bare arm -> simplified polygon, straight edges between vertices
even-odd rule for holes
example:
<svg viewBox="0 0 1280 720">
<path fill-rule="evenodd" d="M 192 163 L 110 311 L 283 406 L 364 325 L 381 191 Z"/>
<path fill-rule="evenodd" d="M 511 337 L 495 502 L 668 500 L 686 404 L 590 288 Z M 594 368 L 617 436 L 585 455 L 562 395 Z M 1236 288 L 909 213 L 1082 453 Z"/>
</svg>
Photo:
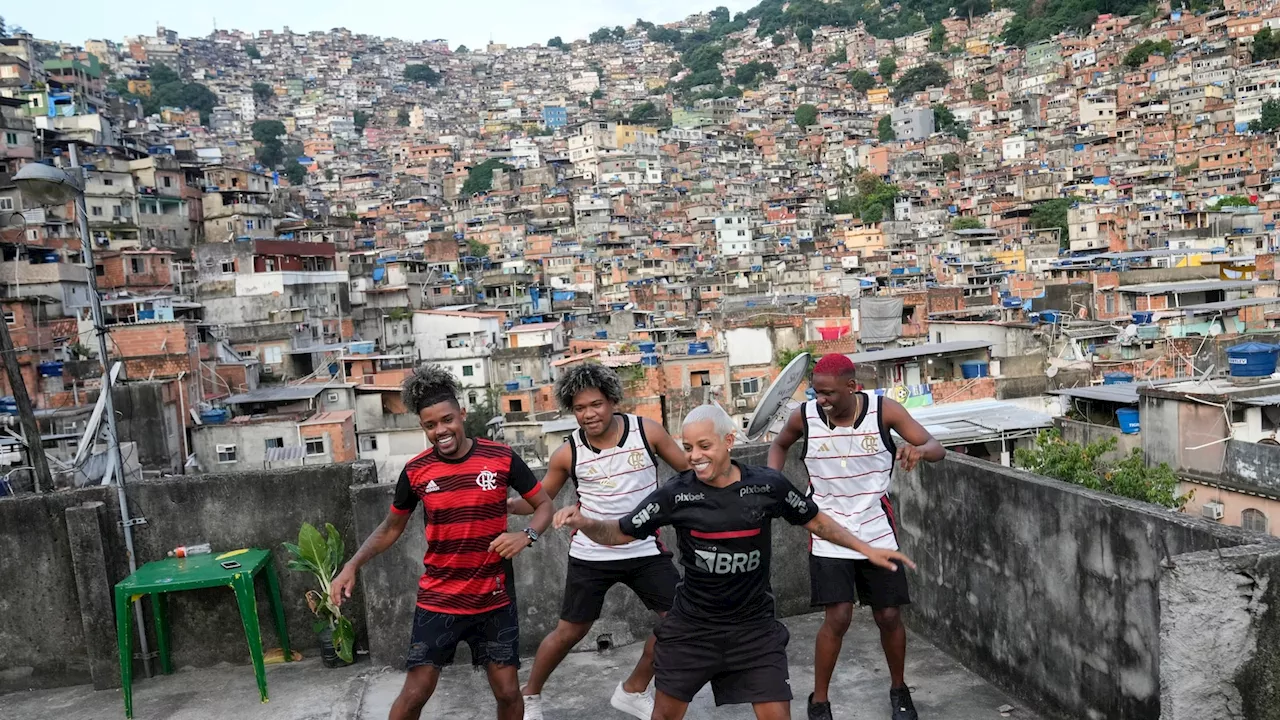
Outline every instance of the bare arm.
<svg viewBox="0 0 1280 720">
<path fill-rule="evenodd" d="M 904 407 L 895 401 L 885 397 L 882 408 L 885 422 L 888 428 L 898 435 L 909 444 L 898 448 L 896 458 L 903 469 L 909 471 L 913 469 L 921 459 L 931 462 L 938 462 L 945 457 L 946 451 L 939 441 L 914 419 Z"/>
<path fill-rule="evenodd" d="M 547 470 L 542 480 L 542 486 L 548 496 L 552 501 L 556 498 L 568 479 L 572 468 L 570 467 L 572 455 L 570 446 L 566 443 L 554 451 L 549 460 Z M 520 496 L 508 498 L 507 505 L 509 514 L 520 515 L 529 515 L 535 513 L 535 506 Z M 543 531 L 535 526 L 535 530 Z"/>
<path fill-rule="evenodd" d="M 804 419 L 801 409 L 796 409 L 788 418 L 782 430 L 773 441 L 769 448 L 767 464 L 770 468 L 781 472 L 785 464 L 787 454 L 792 445 L 804 435 Z"/>
<path fill-rule="evenodd" d="M 588 518 L 582 515 L 576 505 L 561 509 L 555 516 L 555 526 L 558 528 L 566 526 L 582 532 L 598 544 L 611 546 L 622 545 L 631 542 L 635 539 L 621 531 L 619 521 L 615 520 L 604 521 Z"/>
<path fill-rule="evenodd" d="M 908 558 L 899 552 L 874 548 L 860 540 L 825 513 L 819 512 L 805 527 L 815 536 L 862 554 L 875 564 L 896 571 L 897 567 L 894 561 L 901 561 L 914 570 L 915 564 Z"/>
<path fill-rule="evenodd" d="M 350 597 L 354 584 L 356 572 L 367 562 L 393 545 L 402 534 L 412 513 L 402 513 L 390 511 L 387 516 L 362 544 L 353 557 L 346 563 L 330 585 L 330 597 L 335 605 L 341 605 L 344 599 Z"/>
<path fill-rule="evenodd" d="M 657 455 L 677 472 L 682 472 L 688 469 L 687 455 L 661 424 L 648 419 L 642 419 L 646 438 Z"/>
<path fill-rule="evenodd" d="M 545 532 L 550 525 L 553 518 L 554 504 L 544 488 L 540 488 L 535 494 L 529 496 L 528 502 L 531 504 L 533 517 L 528 525 L 539 534 Z M 512 531 L 501 534 L 491 542 L 489 549 L 508 559 L 515 557 L 524 549 L 534 543 L 524 531 Z"/>
</svg>

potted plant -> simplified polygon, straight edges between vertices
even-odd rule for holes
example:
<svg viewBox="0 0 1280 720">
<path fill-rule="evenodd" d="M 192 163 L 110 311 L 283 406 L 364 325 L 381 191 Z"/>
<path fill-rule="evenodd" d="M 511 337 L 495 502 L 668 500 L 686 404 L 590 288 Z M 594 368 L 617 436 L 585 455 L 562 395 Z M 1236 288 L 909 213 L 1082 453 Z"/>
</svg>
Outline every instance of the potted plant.
<svg viewBox="0 0 1280 720">
<path fill-rule="evenodd" d="M 320 587 L 306 591 L 306 602 L 317 619 L 314 628 L 319 637 L 323 662 L 327 667 L 340 667 L 354 663 L 354 629 L 350 620 L 342 615 L 339 607 L 332 602 L 329 594 L 331 582 L 340 569 L 345 552 L 345 545 L 334 525 L 326 523 L 324 536 L 312 524 L 304 523 L 300 528 L 297 545 L 288 542 L 282 544 L 290 555 L 287 569 L 314 574 Z"/>
</svg>

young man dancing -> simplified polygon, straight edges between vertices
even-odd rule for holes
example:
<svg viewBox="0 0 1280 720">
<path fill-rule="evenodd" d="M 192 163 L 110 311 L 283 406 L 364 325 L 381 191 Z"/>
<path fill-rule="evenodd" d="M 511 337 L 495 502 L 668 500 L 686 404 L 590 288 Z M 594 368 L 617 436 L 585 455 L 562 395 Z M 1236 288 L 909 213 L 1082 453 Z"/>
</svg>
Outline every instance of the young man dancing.
<svg viewBox="0 0 1280 720">
<path fill-rule="evenodd" d="M 682 720 L 693 697 L 709 681 L 717 705 L 751 703 L 758 720 L 789 720 L 791 693 L 786 653 L 789 632 L 776 618 L 770 583 L 771 521 L 779 516 L 829 541 L 862 553 L 889 572 L 911 562 L 899 552 L 871 547 L 843 529 L 774 469 L 740 465 L 729 458 L 737 430 L 731 418 L 717 406 L 699 406 L 685 418 L 681 438 L 692 469 L 681 473 L 648 496 L 620 521 L 591 519 L 575 506 L 557 512 L 555 526 L 577 529 L 602 545 L 620 545 L 653 535 L 663 524 L 675 527 L 685 573 L 672 610 L 656 631 L 655 665 L 656 699 L 653 720 Z"/>
<path fill-rule="evenodd" d="M 424 506 L 427 549 L 417 595 L 417 605 L 407 661 L 408 672 L 403 689 L 391 708 L 389 720 L 417 720 L 436 687 L 441 669 L 453 663 L 457 644 L 466 641 L 471 648 L 473 666 L 485 668 L 497 705 L 497 720 L 520 720 L 524 709 L 518 683 L 519 653 L 518 613 L 513 591 L 511 559 L 536 541 L 552 520 L 553 504 L 526 464 L 507 445 L 467 436 L 464 424 L 466 413 L 457 400 L 459 388 L 455 377 L 438 366 L 423 366 L 405 381 L 401 395 L 406 406 L 417 415 L 432 447 L 409 462 L 400 476 L 389 514 L 332 582 L 329 596 L 338 604 L 351 595 L 358 569 L 398 540 L 417 504 Z M 507 490 L 514 489 L 534 508 L 531 525 L 522 532 L 507 532 Z"/>
<path fill-rule="evenodd" d="M 659 423 L 615 411 L 623 396 L 623 385 L 616 372 L 602 365 L 588 362 L 568 369 L 556 384 L 556 397 L 563 410 L 573 412 L 580 429 L 551 456 L 542 486 L 553 499 L 568 480 L 573 480 L 582 514 L 600 520 L 616 520 L 631 510 L 636 500 L 657 488 L 657 457 L 679 472 L 687 468 L 685 455 Z M 667 551 L 651 537 L 620 545 L 603 545 L 580 533 L 572 536 L 560 621 L 539 646 L 528 681 L 524 688 L 525 720 L 543 720 L 541 691 L 548 677 L 599 618 L 607 591 L 618 582 L 627 585 L 649 609 L 663 616 L 670 609 L 680 577 Z M 653 675 L 653 636 L 649 637 L 637 666 L 614 690 L 611 706 L 642 720 L 650 720 L 654 702 L 648 688 Z M 526 514 L 534 509 L 527 502 L 514 498 L 508 502 L 512 513 Z"/>
<path fill-rule="evenodd" d="M 897 401 L 859 391 L 852 361 L 845 355 L 834 354 L 821 357 L 813 371 L 811 385 L 817 398 L 795 410 L 770 448 L 768 466 L 781 471 L 789 448 L 803 437 L 803 455 L 810 479 L 810 495 L 817 505 L 861 541 L 875 548 L 897 550 L 896 521 L 888 496 L 895 461 L 908 472 L 922 459 L 935 463 L 945 458 L 945 450 Z M 815 643 L 815 689 L 808 699 L 809 720 L 832 720 L 829 686 L 851 618 L 854 601 L 871 606 L 890 672 L 892 720 L 916 720 L 918 716 L 904 678 L 906 635 L 899 608 L 910 603 L 906 573 L 900 568 L 892 571 L 867 560 L 865 553 L 814 536 L 809 557 L 812 605 L 825 607 L 825 618 Z M 895 432 L 906 442 L 898 446 L 890 433 Z"/>
</svg>

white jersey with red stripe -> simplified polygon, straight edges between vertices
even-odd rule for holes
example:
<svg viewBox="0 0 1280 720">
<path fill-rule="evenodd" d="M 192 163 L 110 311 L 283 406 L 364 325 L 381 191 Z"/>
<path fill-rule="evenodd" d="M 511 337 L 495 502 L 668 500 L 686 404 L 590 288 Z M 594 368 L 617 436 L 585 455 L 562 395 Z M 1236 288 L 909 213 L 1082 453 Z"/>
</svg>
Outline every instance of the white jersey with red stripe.
<svg viewBox="0 0 1280 720">
<path fill-rule="evenodd" d="M 897 550 L 896 523 L 888 497 L 895 456 L 894 442 L 882 419 L 883 397 L 862 393 L 861 411 L 852 426 L 833 426 L 815 400 L 804 403 L 805 439 L 803 455 L 810 479 L 810 495 L 819 508 L 861 540 L 876 548 Z M 814 536 L 811 540 L 811 553 L 819 557 L 849 559 L 866 559 L 861 554 Z"/>
<path fill-rule="evenodd" d="M 634 415 L 618 414 L 624 426 L 617 447 L 597 449 L 588 442 L 584 430 L 580 429 L 571 436 L 573 472 L 572 476 L 579 498 L 579 506 L 584 517 L 600 520 L 618 520 L 630 513 L 640 501 L 657 488 L 657 462 L 645 436 L 641 419 Z M 569 556 L 584 561 L 607 561 L 659 555 L 662 551 L 655 537 L 640 539 L 623 545 L 607 546 L 596 543 L 583 533 L 575 532 L 571 539 Z"/>
</svg>

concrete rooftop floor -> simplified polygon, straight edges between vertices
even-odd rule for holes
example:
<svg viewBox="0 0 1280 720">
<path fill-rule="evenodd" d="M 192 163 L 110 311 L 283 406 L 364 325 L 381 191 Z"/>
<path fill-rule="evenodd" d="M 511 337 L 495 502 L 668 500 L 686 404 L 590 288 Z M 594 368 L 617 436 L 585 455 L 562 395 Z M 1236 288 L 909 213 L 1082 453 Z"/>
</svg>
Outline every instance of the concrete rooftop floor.
<svg viewBox="0 0 1280 720">
<path fill-rule="evenodd" d="M 404 673 L 362 664 L 335 670 L 324 668 L 304 646 L 304 662 L 268 666 L 269 704 L 259 704 L 252 671 L 248 665 L 190 669 L 133 684 L 136 720 L 205 720 L 209 718 L 236 718 L 240 720 L 384 720 L 403 681 Z M 926 720 L 973 720 L 1001 718 L 1000 707 L 1011 704 L 1015 709 L 1007 716 L 1025 720 L 1035 720 L 1039 717 L 914 634 L 909 639 L 907 676 L 920 716 Z M 601 653 L 573 653 L 550 679 L 543 693 L 547 720 L 627 720 L 607 703 L 614 686 L 628 673 L 642 650 L 639 643 Z M 839 720 L 888 718 L 888 678 L 876 630 L 867 610 L 859 610 L 846 641 L 832 686 L 833 714 Z M 124 717 L 119 691 L 95 691 L 89 686 L 11 694 L 0 697 L 0 720 L 22 720 L 55 717 L 65 720 L 101 720 Z M 435 695 L 422 717 L 455 720 L 490 720 L 495 715 L 485 676 L 461 664 L 445 671 Z M 812 689 L 812 642 L 822 619 L 820 613 L 786 619 L 792 635 L 789 648 L 791 681 L 796 697 L 792 704 L 792 718 L 805 719 L 804 699 Z M 687 716 L 691 720 L 726 720 L 753 717 L 749 706 L 715 707 L 709 686 L 696 697 Z M 530 660 L 526 658 L 520 677 L 526 678 Z"/>
</svg>

